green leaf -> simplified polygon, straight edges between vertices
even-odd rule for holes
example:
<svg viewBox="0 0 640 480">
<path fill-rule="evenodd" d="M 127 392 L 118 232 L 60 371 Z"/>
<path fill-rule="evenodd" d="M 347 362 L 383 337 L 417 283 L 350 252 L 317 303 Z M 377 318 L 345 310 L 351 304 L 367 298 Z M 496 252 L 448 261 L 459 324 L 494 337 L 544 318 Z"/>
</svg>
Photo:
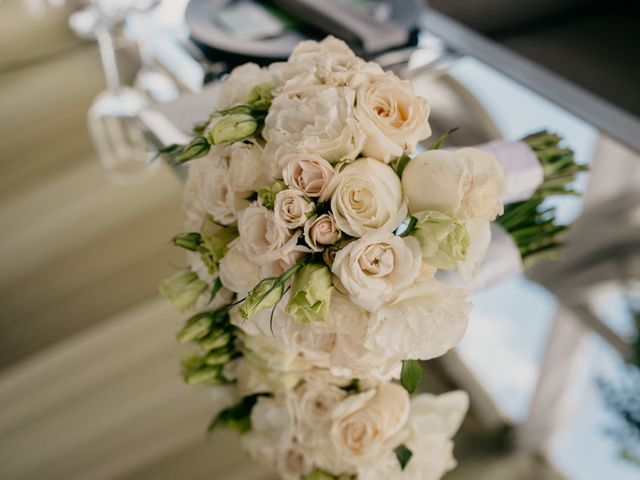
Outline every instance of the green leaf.
<svg viewBox="0 0 640 480">
<path fill-rule="evenodd" d="M 206 432 L 211 433 L 219 428 L 227 428 L 235 431 L 241 434 L 245 433 L 251 430 L 251 413 L 260 396 L 269 396 L 269 394 L 262 393 L 258 393 L 243 398 L 240 402 L 233 406 L 222 410 L 210 423 Z"/>
<path fill-rule="evenodd" d="M 406 466 L 412 457 L 413 455 L 412 451 L 403 444 L 399 445 L 394 451 L 401 467 L 401 470 L 404 470 Z"/>
<path fill-rule="evenodd" d="M 401 178 L 404 171 L 404 170 L 408 164 L 411 159 L 408 155 L 404 154 L 397 160 L 397 161 L 394 168 L 398 176 Z"/>
<path fill-rule="evenodd" d="M 215 281 L 215 282 L 212 288 L 210 297 L 209 302 L 210 303 L 214 300 L 216 296 L 219 291 L 223 286 L 221 279 L 218 277 Z"/>
<path fill-rule="evenodd" d="M 341 387 L 340 388 L 348 393 L 355 393 L 359 392 L 359 383 L 360 383 L 359 379 L 352 379 L 352 380 L 348 385 Z"/>
<path fill-rule="evenodd" d="M 459 127 L 456 127 L 451 129 L 446 132 L 441 136 L 438 139 L 429 149 L 430 150 L 435 150 L 439 149 L 442 145 L 448 138 L 449 136 L 459 129 Z"/>
<path fill-rule="evenodd" d="M 400 381 L 402 386 L 411 394 L 415 393 L 415 392 L 423 374 L 423 369 L 419 360 L 404 360 L 402 363 L 401 376 Z"/>
</svg>

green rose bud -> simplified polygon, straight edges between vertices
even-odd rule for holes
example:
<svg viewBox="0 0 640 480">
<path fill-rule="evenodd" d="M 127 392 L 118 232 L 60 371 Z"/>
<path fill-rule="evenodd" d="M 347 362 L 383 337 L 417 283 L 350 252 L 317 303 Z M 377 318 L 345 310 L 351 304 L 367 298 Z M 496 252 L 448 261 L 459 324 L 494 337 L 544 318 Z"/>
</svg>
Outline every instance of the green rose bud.
<svg viewBox="0 0 640 480">
<path fill-rule="evenodd" d="M 258 126 L 256 119 L 252 115 L 245 113 L 234 113 L 223 117 L 215 124 L 209 134 L 209 142 L 215 145 L 223 143 L 228 143 L 238 141 L 247 138 L 257 130 Z"/>
<path fill-rule="evenodd" d="M 176 246 L 192 251 L 197 251 L 202 242 L 201 234 L 196 232 L 191 232 L 187 233 L 182 233 L 172 238 L 171 242 Z"/>
<path fill-rule="evenodd" d="M 284 182 L 276 182 L 270 187 L 261 189 L 258 194 L 261 205 L 273 211 L 274 207 L 276 194 L 288 188 Z"/>
<path fill-rule="evenodd" d="M 207 267 L 210 273 L 217 272 L 220 261 L 228 251 L 228 244 L 239 236 L 236 227 L 222 227 L 212 235 L 202 236 L 202 242 L 200 250 L 201 254 L 201 258 L 203 262 Z"/>
<path fill-rule="evenodd" d="M 251 90 L 247 103 L 251 104 L 257 109 L 267 111 L 270 106 L 273 98 L 272 95 L 272 88 L 273 88 L 271 84 L 266 83 L 264 84 L 260 84 L 256 86 Z"/>
<path fill-rule="evenodd" d="M 424 211 L 414 214 L 417 222 L 412 233 L 420 243 L 424 261 L 432 266 L 443 269 L 451 269 L 456 267 L 457 262 L 463 260 L 466 256 L 469 243 L 469 237 L 465 225 L 457 220 L 435 211 Z"/>
<path fill-rule="evenodd" d="M 297 323 L 309 323 L 315 321 L 325 321 L 328 317 L 331 296 L 333 288 L 331 280 L 331 275 L 327 265 L 312 263 L 304 266 L 297 272 L 293 283 L 291 298 L 287 306 L 287 312 L 292 315 Z"/>
<path fill-rule="evenodd" d="M 207 284 L 199 279 L 196 273 L 188 270 L 178 272 L 165 280 L 161 283 L 159 288 L 162 295 L 166 298 L 173 304 L 175 308 L 182 312 L 193 306 L 201 293 L 207 288 Z"/>
<path fill-rule="evenodd" d="M 262 310 L 270 308 L 277 304 L 284 294 L 284 284 L 279 278 L 271 277 L 263 280 L 251 291 L 240 309 L 240 313 L 245 320 L 249 319 L 256 313 Z"/>
<path fill-rule="evenodd" d="M 209 152 L 210 148 L 210 143 L 203 137 L 195 137 L 189 144 L 185 146 L 180 154 L 176 156 L 176 161 L 181 164 L 193 159 L 201 157 L 205 155 Z"/>
<path fill-rule="evenodd" d="M 205 357 L 205 363 L 210 366 L 219 366 L 227 364 L 233 357 L 233 351 L 227 347 L 222 347 L 224 348 L 219 348 L 208 353 Z"/>
</svg>

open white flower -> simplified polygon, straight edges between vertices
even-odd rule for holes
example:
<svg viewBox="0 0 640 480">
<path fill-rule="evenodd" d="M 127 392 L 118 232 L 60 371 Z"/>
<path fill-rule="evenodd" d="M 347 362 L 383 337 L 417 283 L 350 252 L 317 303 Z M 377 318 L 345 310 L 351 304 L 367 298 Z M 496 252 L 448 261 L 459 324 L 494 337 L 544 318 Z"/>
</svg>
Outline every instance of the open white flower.
<svg viewBox="0 0 640 480">
<path fill-rule="evenodd" d="M 275 86 L 278 82 L 278 78 L 273 68 L 262 68 L 253 63 L 247 63 L 233 69 L 227 78 L 222 82 L 218 91 L 216 104 L 218 109 L 223 109 L 238 104 L 244 104 L 248 101 L 250 92 L 258 85 L 263 84 L 272 84 Z"/>
<path fill-rule="evenodd" d="M 226 225 L 236 222 L 236 213 L 250 204 L 246 199 L 249 192 L 238 192 L 234 190 L 229 177 L 227 164 L 216 148 L 207 156 L 190 162 L 189 175 L 185 187 L 185 195 L 191 195 L 197 202 L 200 208 L 209 215 L 217 222 Z"/>
<path fill-rule="evenodd" d="M 331 197 L 331 208 L 338 226 L 341 230 L 351 236 L 359 237 L 366 233 L 379 230 L 389 232 L 393 231 L 405 219 L 407 212 L 407 206 L 404 199 L 400 181 L 394 171 L 388 165 L 370 158 L 362 158 L 348 165 L 334 178 L 327 192 L 321 198 L 321 202 Z"/>
<path fill-rule="evenodd" d="M 427 360 L 443 355 L 459 341 L 466 330 L 470 308 L 467 291 L 449 286 L 423 274 L 411 287 L 403 289 L 395 299 L 374 312 L 372 316 L 365 346 L 375 351 L 384 352 L 390 357 L 400 360 L 411 359 Z"/>
<path fill-rule="evenodd" d="M 361 151 L 364 137 L 354 116 L 355 91 L 347 87 L 315 86 L 294 94 L 282 93 L 274 99 L 267 115 L 262 135 L 267 141 L 265 148 L 265 159 L 271 166 L 273 175 L 280 175 L 288 160 L 287 153 L 304 152 L 317 155 L 331 162 L 355 159 Z"/>
<path fill-rule="evenodd" d="M 305 381 L 293 391 L 293 400 L 297 421 L 297 439 L 306 446 L 313 446 L 327 441 L 327 437 L 332 424 L 332 416 L 336 407 L 347 395 L 346 391 L 337 386 L 321 382 Z"/>
<path fill-rule="evenodd" d="M 296 152 L 287 155 L 281 160 L 285 165 L 282 172 L 284 181 L 290 188 L 298 190 L 310 197 L 318 197 L 322 195 L 328 186 L 335 173 L 333 166 L 328 161 L 317 155 Z"/>
<path fill-rule="evenodd" d="M 409 202 L 409 208 L 412 213 L 427 210 L 436 211 L 457 219 L 491 221 L 503 212 L 502 196 L 506 188 L 504 171 L 493 155 L 475 148 L 464 148 L 453 152 L 442 150 L 429 150 L 415 157 L 407 164 L 402 177 L 402 186 Z"/>
<path fill-rule="evenodd" d="M 350 396 L 341 402 L 334 410 L 331 432 L 331 439 L 336 449 L 345 461 L 357 468 L 373 463 L 382 455 L 402 443 L 401 433 L 407 420 L 409 412 L 409 395 L 404 388 L 396 384 L 381 384 L 378 388 Z"/>
<path fill-rule="evenodd" d="M 257 191 L 270 185 L 273 183 L 266 165 L 262 158 L 263 148 L 256 141 L 246 141 L 240 142 L 233 142 L 226 147 L 229 152 L 228 158 L 229 168 L 229 176 L 231 184 L 236 191 L 246 192 L 251 191 Z"/>
<path fill-rule="evenodd" d="M 354 303 L 368 311 L 374 311 L 413 283 L 420 273 L 421 265 L 421 257 L 419 241 L 412 237 L 401 238 L 385 231 L 377 231 L 365 235 L 359 239 L 349 244 L 336 254 L 332 267 L 332 272 L 336 275 Z"/>
<path fill-rule="evenodd" d="M 230 290 L 236 293 L 242 298 L 260 281 L 260 267 L 252 261 L 242 247 L 241 239 L 236 239 L 229 245 L 229 249 L 219 264 L 219 271 L 220 279 L 223 285 Z"/>
<path fill-rule="evenodd" d="M 258 262 L 273 261 L 286 256 L 296 248 L 297 240 L 301 232 L 290 233 L 287 227 L 277 220 L 274 212 L 258 205 L 252 205 L 239 214 L 238 223 L 238 229 L 243 248 Z"/>
<path fill-rule="evenodd" d="M 295 229 L 303 226 L 313 214 L 315 207 L 314 203 L 309 200 L 303 193 L 297 190 L 286 189 L 277 193 L 274 204 L 274 213 L 277 221 L 282 225 L 290 229 Z"/>
<path fill-rule="evenodd" d="M 387 163 L 398 158 L 405 152 L 413 152 L 418 142 L 430 136 L 431 130 L 428 123 L 429 107 L 426 100 L 415 95 L 410 82 L 400 80 L 391 74 L 371 76 L 367 82 L 358 87 L 356 101 L 356 116 L 363 131 L 367 135 L 363 148 L 363 154 Z"/>
</svg>

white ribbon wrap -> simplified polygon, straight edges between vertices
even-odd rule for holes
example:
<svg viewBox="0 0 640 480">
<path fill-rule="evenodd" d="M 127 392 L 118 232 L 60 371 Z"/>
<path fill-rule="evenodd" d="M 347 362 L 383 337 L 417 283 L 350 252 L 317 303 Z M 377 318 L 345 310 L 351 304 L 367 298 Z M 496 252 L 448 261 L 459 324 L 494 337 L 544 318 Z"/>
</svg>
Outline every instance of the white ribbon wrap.
<svg viewBox="0 0 640 480">
<path fill-rule="evenodd" d="M 503 203 L 508 204 L 529 199 L 542 183 L 544 179 L 544 172 L 539 160 L 529 146 L 525 142 L 520 142 L 501 140 L 497 140 L 474 147 L 492 154 L 503 167 L 506 175 L 507 187 L 506 191 L 503 197 Z"/>
<path fill-rule="evenodd" d="M 499 283 L 522 272 L 523 268 L 522 259 L 518 248 L 512 236 L 501 226 L 494 222 L 491 226 L 491 240 L 484 259 L 477 270 L 475 276 L 469 281 L 465 281 L 456 270 L 439 270 L 437 275 L 439 279 L 447 283 L 474 291 L 478 291 Z"/>
</svg>

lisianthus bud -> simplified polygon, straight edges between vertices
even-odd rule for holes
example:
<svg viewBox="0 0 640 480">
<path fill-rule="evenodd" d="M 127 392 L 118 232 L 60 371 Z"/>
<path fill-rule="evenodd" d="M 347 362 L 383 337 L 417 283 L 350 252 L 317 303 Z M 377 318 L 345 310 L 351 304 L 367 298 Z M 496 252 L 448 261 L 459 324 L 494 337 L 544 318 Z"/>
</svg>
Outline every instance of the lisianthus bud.
<svg viewBox="0 0 640 480">
<path fill-rule="evenodd" d="M 213 317 L 208 313 L 200 313 L 189 319 L 184 327 L 180 331 L 177 336 L 177 338 L 180 343 L 184 343 L 204 337 L 209 333 L 214 321 Z"/>
<path fill-rule="evenodd" d="M 218 366 L 208 366 L 200 355 L 192 355 L 182 359 L 181 363 L 182 367 L 182 375 L 186 384 L 197 384 L 201 383 L 212 384 L 216 384 L 225 382 L 222 376 L 222 367 Z"/>
<path fill-rule="evenodd" d="M 330 272 L 326 265 L 312 263 L 304 266 L 297 272 L 293 283 L 291 298 L 287 306 L 287 312 L 293 316 L 298 323 L 309 323 L 315 321 L 325 321 L 328 315 L 330 303 L 331 295 L 333 289 Z"/>
<path fill-rule="evenodd" d="M 206 350 L 213 350 L 228 345 L 232 338 L 231 333 L 222 329 L 216 329 L 209 334 L 205 337 L 198 339 L 198 344 Z"/>
<path fill-rule="evenodd" d="M 222 347 L 209 352 L 205 357 L 205 363 L 210 366 L 219 366 L 227 364 L 232 358 L 233 352 L 230 348 L 226 347 Z"/>
<path fill-rule="evenodd" d="M 275 199 L 278 193 L 288 188 L 284 182 L 276 182 L 270 187 L 261 189 L 258 194 L 261 205 L 273 211 L 275 203 Z"/>
<path fill-rule="evenodd" d="M 413 214 L 417 221 L 412 235 L 419 240 L 421 248 L 423 261 L 432 266 L 443 269 L 451 269 L 456 267 L 458 261 L 465 260 L 469 243 L 469 238 L 466 227 L 463 223 L 444 214 L 433 211 L 424 211 Z"/>
<path fill-rule="evenodd" d="M 224 227 L 217 230 L 213 235 L 207 235 L 202 237 L 202 243 L 201 256 L 202 260 L 208 268 L 210 273 L 216 272 L 220 261 L 228 251 L 228 244 L 238 237 L 238 230 L 234 227 Z"/>
<path fill-rule="evenodd" d="M 268 110 L 271 104 L 273 98 L 272 94 L 272 90 L 273 86 L 268 83 L 264 83 L 255 86 L 251 91 L 248 98 L 247 103 L 253 105 L 256 109 L 263 110 Z"/>
<path fill-rule="evenodd" d="M 210 143 L 215 145 L 223 143 L 228 143 L 241 140 L 253 134 L 257 129 L 258 125 L 256 120 L 252 115 L 245 113 L 234 113 L 223 117 L 217 121 L 209 133 L 209 139 Z"/>
<path fill-rule="evenodd" d="M 207 284 L 199 279 L 196 273 L 188 270 L 178 272 L 165 280 L 160 285 L 160 292 L 166 298 L 180 311 L 184 311 L 193 306 L 201 293 L 207 288 Z"/>
<path fill-rule="evenodd" d="M 270 308 L 277 304 L 284 294 L 284 283 L 274 276 L 263 280 L 251 291 L 240 309 L 240 313 L 245 320 L 249 319 L 256 313 L 262 310 Z"/>
<path fill-rule="evenodd" d="M 193 159 L 201 157 L 207 154 L 211 147 L 208 141 L 203 137 L 195 137 L 189 144 L 185 146 L 180 154 L 176 156 L 176 161 L 181 164 Z"/>
<path fill-rule="evenodd" d="M 186 233 L 182 233 L 177 235 L 172 239 L 172 243 L 177 246 L 191 251 L 197 251 L 201 243 L 202 239 L 200 233 L 194 232 L 190 232 Z"/>
</svg>

